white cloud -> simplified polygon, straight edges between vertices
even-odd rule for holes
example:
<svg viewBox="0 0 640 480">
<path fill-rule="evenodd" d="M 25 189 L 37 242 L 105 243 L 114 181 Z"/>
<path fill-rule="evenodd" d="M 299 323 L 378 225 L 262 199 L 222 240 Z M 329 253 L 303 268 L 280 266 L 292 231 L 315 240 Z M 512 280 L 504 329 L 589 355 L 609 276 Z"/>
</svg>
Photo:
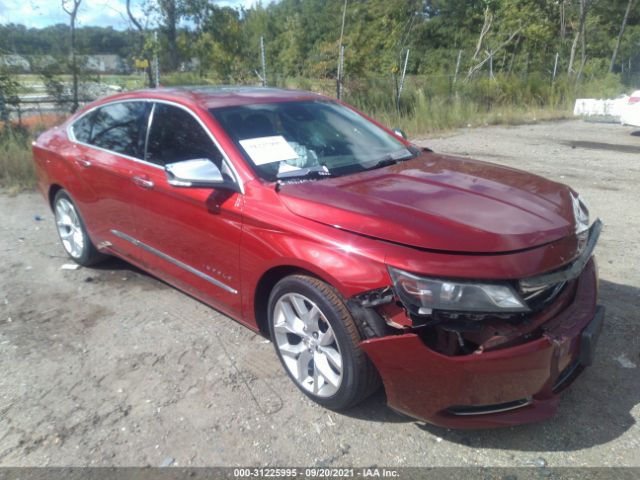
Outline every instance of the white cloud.
<svg viewBox="0 0 640 480">
<path fill-rule="evenodd" d="M 26 0 L 21 2 L 13 0 L 0 0 L 0 24 L 10 23 L 23 24 L 29 27 L 42 27 L 59 23 L 68 23 L 69 19 L 68 15 L 63 11 L 60 0 Z M 110 26 L 120 29 L 126 28 L 129 24 L 126 13 L 125 0 L 83 0 L 79 10 L 78 19 L 78 26 Z M 243 6 L 247 8 L 255 4 L 258 0 L 222 0 L 215 2 L 219 5 L 237 7 Z"/>
<path fill-rule="evenodd" d="M 23 24 L 29 27 L 42 27 L 59 23 L 68 23 L 69 19 L 68 15 L 64 12 L 60 0 L 29 0 L 22 2 L 17 2 L 10 0 L 0 0 L 0 23 L 12 23 Z M 112 26 L 120 28 L 126 27 L 127 23 L 120 13 L 124 12 L 124 2 L 109 2 L 105 0 L 83 0 L 79 10 L 77 22 L 79 26 L 91 25 Z"/>
</svg>

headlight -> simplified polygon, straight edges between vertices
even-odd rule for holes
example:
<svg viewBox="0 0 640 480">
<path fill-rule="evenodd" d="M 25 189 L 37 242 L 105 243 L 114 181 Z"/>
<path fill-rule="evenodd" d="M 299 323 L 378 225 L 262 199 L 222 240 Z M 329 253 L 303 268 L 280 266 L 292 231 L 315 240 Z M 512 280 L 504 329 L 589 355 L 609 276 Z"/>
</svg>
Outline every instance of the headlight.
<svg viewBox="0 0 640 480">
<path fill-rule="evenodd" d="M 572 198 L 574 215 L 576 225 L 576 234 L 581 234 L 589 229 L 589 210 L 584 199 L 580 195 L 571 193 Z"/>
<path fill-rule="evenodd" d="M 505 283 L 482 283 L 421 277 L 392 267 L 388 267 L 394 286 L 396 294 L 411 313 L 422 315 L 429 315 L 434 310 L 440 310 L 460 312 L 495 313 L 526 312 L 531 311 L 511 286 Z"/>
</svg>

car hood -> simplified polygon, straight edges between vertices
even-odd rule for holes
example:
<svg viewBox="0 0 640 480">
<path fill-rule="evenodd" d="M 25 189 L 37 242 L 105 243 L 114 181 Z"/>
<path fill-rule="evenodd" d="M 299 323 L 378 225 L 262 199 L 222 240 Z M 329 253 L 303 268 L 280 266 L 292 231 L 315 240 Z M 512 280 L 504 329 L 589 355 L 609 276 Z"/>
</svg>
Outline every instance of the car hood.
<svg viewBox="0 0 640 480">
<path fill-rule="evenodd" d="M 522 250 L 553 242 L 575 232 L 572 192 L 568 187 L 525 172 L 484 162 L 424 152 L 417 158 L 391 166 L 342 177 L 284 185 L 280 189 L 281 199 L 288 209 L 299 216 L 365 236 L 409 246 L 437 251 L 480 253 L 501 253 Z"/>
</svg>

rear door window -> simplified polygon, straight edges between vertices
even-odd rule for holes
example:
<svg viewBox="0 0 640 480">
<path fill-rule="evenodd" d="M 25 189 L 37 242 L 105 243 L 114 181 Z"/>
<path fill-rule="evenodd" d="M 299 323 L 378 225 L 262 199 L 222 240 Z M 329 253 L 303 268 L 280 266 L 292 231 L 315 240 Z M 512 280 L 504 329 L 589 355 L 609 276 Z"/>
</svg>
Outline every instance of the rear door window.
<svg viewBox="0 0 640 480">
<path fill-rule="evenodd" d="M 144 158 L 144 149 L 148 108 L 148 102 L 122 102 L 108 105 L 97 109 L 93 115 L 91 132 L 89 144 L 117 153 L 140 159 Z"/>
</svg>

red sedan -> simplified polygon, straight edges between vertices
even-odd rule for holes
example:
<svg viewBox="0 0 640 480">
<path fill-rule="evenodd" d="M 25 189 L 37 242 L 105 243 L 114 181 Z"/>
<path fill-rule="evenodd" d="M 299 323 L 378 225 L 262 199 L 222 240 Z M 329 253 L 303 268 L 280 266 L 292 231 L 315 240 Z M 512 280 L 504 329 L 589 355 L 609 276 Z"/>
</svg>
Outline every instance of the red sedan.
<svg viewBox="0 0 640 480">
<path fill-rule="evenodd" d="M 505 426 L 549 418 L 557 409 L 558 395 L 592 360 L 605 312 L 597 303 L 597 275 L 593 252 L 602 227 L 600 221 L 590 223 L 588 210 L 579 195 L 568 187 L 531 174 L 483 162 L 440 155 L 411 145 L 400 132 L 389 130 L 343 103 L 309 92 L 250 88 L 154 89 L 123 94 L 97 101 L 40 137 L 32 147 L 41 191 L 53 209 L 62 245 L 73 261 L 89 267 L 109 255 L 119 256 L 271 338 L 285 371 L 304 394 L 329 409 L 346 409 L 363 400 L 383 383 L 391 408 L 438 425 L 466 428 Z"/>
</svg>

